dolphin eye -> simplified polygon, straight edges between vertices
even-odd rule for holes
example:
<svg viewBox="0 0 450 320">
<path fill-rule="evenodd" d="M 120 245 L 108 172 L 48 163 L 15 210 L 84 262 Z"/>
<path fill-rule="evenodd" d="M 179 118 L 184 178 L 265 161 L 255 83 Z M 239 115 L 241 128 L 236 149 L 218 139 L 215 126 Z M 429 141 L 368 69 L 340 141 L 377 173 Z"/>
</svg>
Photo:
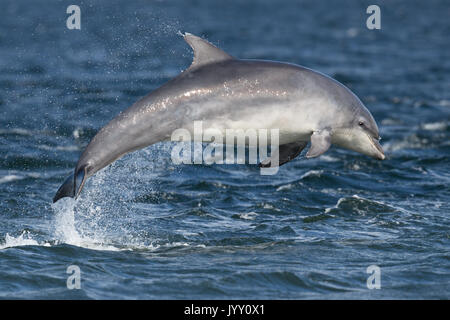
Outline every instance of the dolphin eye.
<svg viewBox="0 0 450 320">
<path fill-rule="evenodd" d="M 364 122 L 363 121 L 359 121 L 358 125 L 359 123 L 359 126 L 364 126 Z"/>
</svg>

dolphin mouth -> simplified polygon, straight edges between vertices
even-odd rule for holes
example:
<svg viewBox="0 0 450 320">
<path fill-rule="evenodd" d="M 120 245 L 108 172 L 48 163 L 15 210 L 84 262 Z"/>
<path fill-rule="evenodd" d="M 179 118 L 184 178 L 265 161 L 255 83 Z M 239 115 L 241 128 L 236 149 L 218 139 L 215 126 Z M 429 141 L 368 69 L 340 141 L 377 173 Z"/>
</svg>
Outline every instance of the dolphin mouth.
<svg viewBox="0 0 450 320">
<path fill-rule="evenodd" d="M 381 144 L 380 146 L 379 139 L 381 138 L 376 138 L 368 135 L 370 141 L 376 152 L 376 154 L 372 156 L 375 157 L 373 158 L 380 160 L 384 160 L 386 157 L 383 150 Z"/>
</svg>

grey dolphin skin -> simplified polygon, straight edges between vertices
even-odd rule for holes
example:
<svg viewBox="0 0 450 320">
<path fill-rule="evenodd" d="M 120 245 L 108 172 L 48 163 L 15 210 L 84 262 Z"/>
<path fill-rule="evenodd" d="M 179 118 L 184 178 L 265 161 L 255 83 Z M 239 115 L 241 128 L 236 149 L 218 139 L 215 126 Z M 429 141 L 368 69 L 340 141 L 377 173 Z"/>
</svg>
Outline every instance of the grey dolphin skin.
<svg viewBox="0 0 450 320">
<path fill-rule="evenodd" d="M 386 157 L 379 143 L 379 134 L 377 125 L 371 114 L 357 97 L 346 87 L 328 76 L 298 65 L 269 61 L 236 59 L 198 36 L 187 33 L 182 36 L 194 51 L 194 58 L 191 66 L 176 77 L 149 94 L 118 115 L 97 133 L 83 152 L 74 171 L 59 189 L 54 197 L 53 203 L 64 197 L 78 197 L 87 179 L 101 169 L 128 153 L 162 141 L 169 140 L 173 131 L 179 128 L 192 128 L 194 121 L 201 121 L 211 128 L 269 129 L 274 128 L 279 129 L 279 158 L 277 162 L 281 165 L 293 159 L 311 142 L 311 146 L 306 154 L 307 158 L 316 157 L 324 153 L 333 144 L 382 160 Z M 271 166 L 271 161 L 270 157 L 259 163 L 261 167 Z"/>
</svg>

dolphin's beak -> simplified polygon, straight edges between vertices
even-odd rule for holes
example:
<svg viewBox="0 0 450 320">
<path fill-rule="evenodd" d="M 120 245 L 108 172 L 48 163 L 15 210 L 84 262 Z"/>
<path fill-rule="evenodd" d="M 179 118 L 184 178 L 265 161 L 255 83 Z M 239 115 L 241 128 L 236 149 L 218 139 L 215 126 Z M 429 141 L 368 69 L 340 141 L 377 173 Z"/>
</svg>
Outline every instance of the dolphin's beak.
<svg viewBox="0 0 450 320">
<path fill-rule="evenodd" d="M 373 156 L 375 159 L 382 160 L 384 160 L 386 157 L 382 148 L 382 147 L 379 142 L 379 139 L 372 137 L 369 136 L 369 138 L 376 152 L 375 153 Z"/>
</svg>

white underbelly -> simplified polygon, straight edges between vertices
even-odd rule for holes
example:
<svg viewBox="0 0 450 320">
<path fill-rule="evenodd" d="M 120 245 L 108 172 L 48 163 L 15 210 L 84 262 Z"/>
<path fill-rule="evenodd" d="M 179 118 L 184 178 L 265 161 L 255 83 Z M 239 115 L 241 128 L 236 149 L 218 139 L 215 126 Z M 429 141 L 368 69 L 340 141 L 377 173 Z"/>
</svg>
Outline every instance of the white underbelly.
<svg viewBox="0 0 450 320">
<path fill-rule="evenodd" d="M 233 144 L 233 136 L 240 138 L 244 137 L 246 141 L 255 141 L 266 140 L 268 144 L 273 143 L 283 144 L 301 141 L 309 141 L 314 124 L 302 124 L 297 117 L 284 110 L 284 112 L 278 111 L 273 111 L 269 114 L 262 112 L 254 114 L 247 114 L 243 113 L 240 117 L 236 117 L 233 119 L 223 116 L 211 119 L 201 120 L 196 120 L 191 123 L 187 123 L 183 129 L 187 130 L 191 136 L 191 140 L 197 141 L 201 138 L 203 142 L 213 142 L 228 144 Z"/>
</svg>

